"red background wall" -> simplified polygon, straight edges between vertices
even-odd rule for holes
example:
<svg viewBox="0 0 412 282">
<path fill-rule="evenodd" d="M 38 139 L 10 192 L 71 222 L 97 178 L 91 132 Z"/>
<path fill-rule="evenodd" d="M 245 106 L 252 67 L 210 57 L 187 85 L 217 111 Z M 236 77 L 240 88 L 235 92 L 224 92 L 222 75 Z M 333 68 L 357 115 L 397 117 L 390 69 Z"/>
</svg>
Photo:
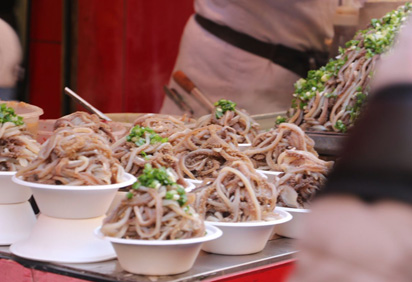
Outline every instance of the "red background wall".
<svg viewBox="0 0 412 282">
<path fill-rule="evenodd" d="M 77 54 L 75 75 L 76 87 L 74 87 L 78 94 L 104 112 L 158 112 L 164 96 L 162 86 L 167 83 L 177 54 L 180 37 L 185 23 L 193 10 L 193 0 L 181 0 L 177 1 L 163 0 L 150 1 L 140 0 L 79 0 L 77 12 L 77 44 L 72 47 Z M 61 116 L 63 80 L 63 14 L 64 0 L 32 0 L 29 44 L 30 52 L 29 64 L 30 88 L 30 102 L 43 108 L 45 113 L 41 118 L 56 118 Z"/>
<path fill-rule="evenodd" d="M 29 91 L 30 103 L 43 108 L 45 113 L 41 118 L 48 117 L 57 117 L 61 116 L 61 110 L 62 56 L 62 16 L 63 0 L 37 0 L 32 2 L 30 14 L 29 51 L 29 68 L 26 75 L 29 75 Z"/>
</svg>

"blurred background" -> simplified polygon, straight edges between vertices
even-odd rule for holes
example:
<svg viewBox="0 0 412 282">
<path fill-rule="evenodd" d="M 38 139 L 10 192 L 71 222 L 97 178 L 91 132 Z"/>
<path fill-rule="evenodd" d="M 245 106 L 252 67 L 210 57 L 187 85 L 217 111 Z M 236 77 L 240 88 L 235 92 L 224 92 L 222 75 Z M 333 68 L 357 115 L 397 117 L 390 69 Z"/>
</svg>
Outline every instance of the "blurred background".
<svg viewBox="0 0 412 282">
<path fill-rule="evenodd" d="M 8 22 L 18 32 L 24 51 L 23 74 L 18 86 L 18 99 L 42 107 L 45 113 L 42 118 L 56 118 L 73 111 L 76 107 L 68 97 L 63 94 L 63 87 L 68 86 L 100 110 L 107 113 L 122 112 L 156 112 L 160 109 L 164 95 L 162 87 L 168 82 L 177 54 L 180 38 L 186 21 L 193 12 L 193 0 L 172 1 L 168 0 L 147 1 L 138 0 L 0 0 L 0 17 Z M 379 1 L 375 0 L 366 2 L 361 9 L 347 8 L 351 1 L 340 1 L 342 6 L 337 12 L 336 17 L 334 42 L 330 42 L 331 54 L 335 53 L 338 47 L 351 38 L 357 29 L 364 28 L 371 18 L 378 17 L 407 1 Z"/>
</svg>

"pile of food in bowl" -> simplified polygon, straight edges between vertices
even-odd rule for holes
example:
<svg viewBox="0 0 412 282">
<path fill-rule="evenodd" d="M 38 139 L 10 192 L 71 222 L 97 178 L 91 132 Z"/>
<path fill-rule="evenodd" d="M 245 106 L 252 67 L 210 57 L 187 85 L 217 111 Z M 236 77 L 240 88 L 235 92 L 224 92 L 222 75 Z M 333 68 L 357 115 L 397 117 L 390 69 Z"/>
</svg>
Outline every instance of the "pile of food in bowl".
<svg viewBox="0 0 412 282">
<path fill-rule="evenodd" d="M 222 234 L 220 230 L 212 226 L 206 224 L 191 205 L 194 200 L 193 194 L 186 194 L 185 189 L 174 181 L 174 175 L 164 167 L 154 169 L 150 164 L 146 164 L 142 174 L 138 177 L 138 181 L 133 184 L 132 188 L 114 210 L 107 216 L 98 232 L 101 236 L 105 236 L 112 244 L 117 254 L 119 262 L 124 269 L 133 273 L 149 275 L 167 275 L 180 273 L 189 270 L 193 265 L 203 243 L 210 240 L 214 240 Z M 176 257 L 182 258 L 176 261 Z M 157 265 L 162 265 L 161 269 Z"/>
<path fill-rule="evenodd" d="M 80 111 L 53 121 L 51 136 L 40 146 L 36 141 L 37 150 L 30 161 L 19 161 L 25 165 L 19 169 L 13 181 L 32 190 L 40 208 L 41 214 L 59 219 L 80 220 L 102 216 L 111 207 L 96 234 L 112 244 L 122 267 L 129 272 L 148 275 L 167 275 L 185 272 L 192 267 L 201 249 L 214 254 L 237 255 L 250 254 L 263 251 L 276 226 L 282 226 L 293 219 L 289 212 L 278 208 L 284 206 L 302 209 L 323 183 L 332 163 L 321 161 L 313 147 L 313 142 L 297 125 L 284 123 L 267 132 L 262 132 L 255 121 L 242 110 L 238 110 L 232 101 L 222 100 L 217 103 L 215 112 L 198 120 L 153 114 L 139 115 L 132 125 L 120 135 L 114 136 L 112 127 L 95 116 Z M 184 255 L 186 259 L 161 269 L 151 266 L 166 260 L 169 264 L 173 257 L 181 256 L 182 252 L 189 252 Z M 197 188 L 189 188 L 185 177 L 195 181 Z M 101 206 L 98 210 L 92 202 Z"/>
</svg>

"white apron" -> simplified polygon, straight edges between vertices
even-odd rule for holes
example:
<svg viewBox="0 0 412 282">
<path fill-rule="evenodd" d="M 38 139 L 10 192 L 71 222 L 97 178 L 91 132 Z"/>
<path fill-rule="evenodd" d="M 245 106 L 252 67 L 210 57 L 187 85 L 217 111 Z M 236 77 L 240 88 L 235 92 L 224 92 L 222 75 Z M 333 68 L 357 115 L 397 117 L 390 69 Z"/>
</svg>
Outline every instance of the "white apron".
<svg viewBox="0 0 412 282">
<path fill-rule="evenodd" d="M 293 85 L 299 77 L 294 73 L 266 59 L 242 50 L 223 41 L 202 28 L 191 16 L 185 28 L 180 45 L 179 53 L 174 69 L 183 71 L 213 103 L 222 98 L 231 100 L 237 103 L 238 107 L 243 108 L 252 114 L 282 111 L 286 110 L 290 107 L 293 93 Z M 263 41 L 275 44 L 279 43 L 302 51 L 313 49 L 320 51 L 327 51 L 325 40 L 332 38 L 333 34 L 332 18 L 337 5 L 337 0 L 195 0 L 195 11 L 201 15 L 219 24 L 226 25 L 237 31 L 245 33 Z M 161 112 L 169 114 L 182 114 L 180 110 L 169 98 L 165 98 Z M 190 104 L 195 108 L 195 115 L 199 116 L 208 113 L 192 100 Z M 184 94 L 184 91 L 171 79 L 169 86 Z"/>
</svg>

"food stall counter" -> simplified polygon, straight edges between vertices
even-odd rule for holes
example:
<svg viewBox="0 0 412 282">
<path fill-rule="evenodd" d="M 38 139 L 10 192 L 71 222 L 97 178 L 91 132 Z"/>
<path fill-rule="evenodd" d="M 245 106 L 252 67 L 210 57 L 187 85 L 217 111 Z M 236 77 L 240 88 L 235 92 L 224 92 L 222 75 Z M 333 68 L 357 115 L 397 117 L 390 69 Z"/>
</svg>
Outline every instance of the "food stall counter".
<svg viewBox="0 0 412 282">
<path fill-rule="evenodd" d="M 293 264 L 293 256 L 296 251 L 293 246 L 293 239 L 283 238 L 278 238 L 268 242 L 263 251 L 252 255 L 232 256 L 211 254 L 201 251 L 191 270 L 181 274 L 170 276 L 144 276 L 132 274 L 125 271 L 119 265 L 117 260 L 110 260 L 97 263 L 77 264 L 64 264 L 29 260 L 15 256 L 9 252 L 9 247 L 5 246 L 0 247 L 0 276 L 3 282 L 36 281 L 36 282 L 47 281 L 71 282 L 90 281 L 146 281 L 151 282 L 155 281 L 159 282 L 166 281 L 197 281 L 201 280 L 214 281 L 246 281 L 252 279 L 252 277 L 259 276 L 262 281 L 283 281 L 291 268 Z"/>
</svg>

